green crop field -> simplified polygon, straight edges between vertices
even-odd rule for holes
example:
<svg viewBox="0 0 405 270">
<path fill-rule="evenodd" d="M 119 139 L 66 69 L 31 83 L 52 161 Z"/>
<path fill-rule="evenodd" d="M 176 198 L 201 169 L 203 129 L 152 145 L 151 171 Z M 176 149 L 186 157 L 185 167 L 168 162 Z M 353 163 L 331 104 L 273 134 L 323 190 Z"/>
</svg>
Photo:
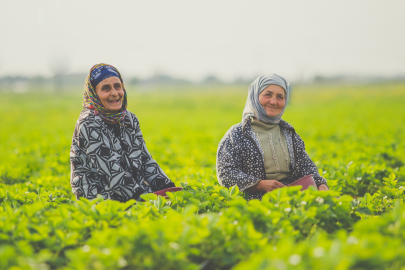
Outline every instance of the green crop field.
<svg viewBox="0 0 405 270">
<path fill-rule="evenodd" d="M 157 89 L 128 89 L 128 109 L 137 115 L 149 151 L 176 185 L 185 187 L 182 191 L 170 195 L 170 201 L 152 194 L 144 195 L 145 202 L 130 201 L 126 203 L 97 199 L 76 201 L 70 189 L 69 149 L 75 124 L 81 110 L 81 92 L 76 90 L 59 93 L 38 91 L 21 94 L 6 92 L 1 93 L 0 122 L 0 269 L 341 269 L 405 269 L 405 108 L 405 83 L 347 86 L 321 85 L 294 87 L 291 99 L 283 119 L 292 124 L 303 139 L 308 153 L 317 165 L 320 172 L 327 180 L 331 191 L 323 192 L 310 189 L 302 192 L 296 187 L 278 189 L 265 195 L 261 201 L 254 200 L 247 202 L 236 187 L 227 189 L 218 185 L 215 168 L 217 146 L 221 138 L 232 125 L 240 122 L 247 95 L 247 87 L 237 86 L 204 87 L 200 86 L 164 87 Z"/>
</svg>

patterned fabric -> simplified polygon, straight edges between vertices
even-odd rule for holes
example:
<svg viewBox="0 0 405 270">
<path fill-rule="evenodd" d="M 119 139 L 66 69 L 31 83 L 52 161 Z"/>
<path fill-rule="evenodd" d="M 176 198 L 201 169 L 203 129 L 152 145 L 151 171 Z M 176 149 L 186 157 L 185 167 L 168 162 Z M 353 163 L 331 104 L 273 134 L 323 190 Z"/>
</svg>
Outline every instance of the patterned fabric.
<svg viewBox="0 0 405 270">
<path fill-rule="evenodd" d="M 93 87 L 94 88 L 102 81 L 108 78 L 113 77 L 118 77 L 122 82 L 122 80 L 116 69 L 111 66 L 107 65 L 101 65 L 91 70 L 90 75 L 90 80 L 91 84 Z"/>
<path fill-rule="evenodd" d="M 101 194 L 105 199 L 111 199 L 124 202 L 130 199 L 134 199 L 139 200 L 139 195 L 152 192 L 171 187 L 174 187 L 174 185 L 152 157 L 146 147 L 139 124 L 137 117 L 129 111 L 125 111 L 124 120 L 130 124 L 123 126 L 118 126 L 120 130 L 119 137 L 107 125 L 99 115 L 96 115 L 94 110 L 86 108 L 81 112 L 74 131 L 70 153 L 71 169 L 71 184 L 73 193 L 75 193 L 77 198 L 82 197 L 90 199 L 96 198 L 97 194 Z"/>
<path fill-rule="evenodd" d="M 279 123 L 284 112 L 289 99 L 289 85 L 284 78 L 276 74 L 269 75 L 263 75 L 257 78 L 250 86 L 248 90 L 248 96 L 246 104 L 243 112 L 242 119 L 243 123 L 247 118 L 252 117 L 256 118 L 258 121 L 269 124 L 277 124 Z M 285 105 L 280 114 L 276 116 L 271 116 L 267 115 L 266 111 L 260 103 L 259 98 L 260 93 L 264 91 L 269 85 L 277 85 L 283 88 L 285 92 Z"/>
<path fill-rule="evenodd" d="M 118 70 L 114 67 L 110 65 L 101 63 L 93 66 L 90 71 L 85 81 L 84 88 L 83 101 L 83 105 L 82 103 L 83 108 L 87 108 L 95 110 L 95 114 L 99 116 L 104 120 L 108 122 L 113 124 L 118 123 L 121 125 L 125 125 L 127 124 L 124 120 L 126 114 L 127 102 L 127 95 L 122 78 Z M 124 95 L 122 104 L 122 108 L 120 112 L 114 113 L 107 110 L 102 104 L 91 82 L 91 78 L 97 76 L 95 75 L 100 74 L 102 67 L 107 67 L 114 71 L 118 74 L 121 81 L 124 92 Z"/>
<path fill-rule="evenodd" d="M 255 185 L 260 181 L 266 178 L 263 155 L 263 151 L 260 146 L 258 139 L 254 133 L 251 126 L 252 117 L 248 117 L 245 121 L 230 128 L 219 143 L 217 155 L 217 164 L 216 162 L 218 180 L 221 185 L 228 188 L 232 186 L 237 185 L 241 191 L 245 191 L 246 189 Z M 289 177 L 280 181 L 282 184 L 287 185 L 307 175 L 312 174 L 317 186 L 327 183 L 325 179 L 319 175 L 316 165 L 310 158 L 305 150 L 305 144 L 292 126 L 285 121 L 281 120 L 279 124 L 281 129 L 285 136 L 287 142 L 287 146 L 290 156 L 292 171 Z M 262 192 L 248 192 L 248 199 L 260 199 L 265 194 Z"/>
</svg>

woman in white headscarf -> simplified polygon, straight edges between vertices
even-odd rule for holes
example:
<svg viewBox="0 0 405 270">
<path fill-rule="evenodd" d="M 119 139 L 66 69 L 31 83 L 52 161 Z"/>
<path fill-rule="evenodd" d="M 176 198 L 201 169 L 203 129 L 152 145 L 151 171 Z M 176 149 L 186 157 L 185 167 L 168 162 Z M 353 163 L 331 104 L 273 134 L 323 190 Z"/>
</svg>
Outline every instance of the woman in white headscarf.
<svg viewBox="0 0 405 270">
<path fill-rule="evenodd" d="M 285 79 L 275 74 L 259 76 L 249 87 L 247 101 L 243 113 L 242 122 L 230 128 L 219 143 L 217 155 L 217 175 L 220 184 L 228 188 L 232 186 L 237 185 L 241 191 L 247 192 L 249 199 L 260 199 L 267 192 L 288 185 L 301 178 L 311 174 L 319 190 L 328 190 L 325 179 L 319 175 L 317 168 L 306 152 L 304 143 L 291 125 L 281 119 L 289 98 L 289 86 Z"/>
</svg>

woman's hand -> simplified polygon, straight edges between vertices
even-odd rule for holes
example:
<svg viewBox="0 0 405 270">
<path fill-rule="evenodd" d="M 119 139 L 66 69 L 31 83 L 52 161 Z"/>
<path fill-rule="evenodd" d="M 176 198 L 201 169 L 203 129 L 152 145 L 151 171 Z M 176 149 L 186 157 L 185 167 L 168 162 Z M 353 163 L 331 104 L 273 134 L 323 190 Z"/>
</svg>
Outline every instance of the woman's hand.
<svg viewBox="0 0 405 270">
<path fill-rule="evenodd" d="M 318 190 L 322 191 L 326 191 L 330 189 L 324 184 L 320 184 L 322 185 L 318 186 Z"/>
<path fill-rule="evenodd" d="M 256 191 L 265 192 L 269 192 L 275 189 L 281 188 L 286 186 L 276 180 L 260 180 L 256 185 L 251 187 L 246 190 L 251 191 Z"/>
</svg>

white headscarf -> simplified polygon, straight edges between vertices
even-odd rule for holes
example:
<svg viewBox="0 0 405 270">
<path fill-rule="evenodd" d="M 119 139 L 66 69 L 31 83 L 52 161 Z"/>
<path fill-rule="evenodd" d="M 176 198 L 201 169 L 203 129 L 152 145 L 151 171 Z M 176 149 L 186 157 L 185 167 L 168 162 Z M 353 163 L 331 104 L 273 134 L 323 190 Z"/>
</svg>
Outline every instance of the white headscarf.
<svg viewBox="0 0 405 270">
<path fill-rule="evenodd" d="M 243 123 L 247 117 L 253 116 L 259 121 L 263 122 L 267 124 L 277 124 L 281 121 L 281 117 L 284 113 L 287 103 L 289 99 L 289 85 L 284 78 L 276 74 L 272 74 L 268 75 L 263 75 L 257 78 L 250 86 L 248 90 L 248 96 L 246 104 L 244 109 L 242 119 Z M 270 85 L 277 85 L 283 88 L 285 92 L 285 105 L 280 114 L 276 116 L 269 116 L 259 101 L 259 96 L 262 91 Z"/>
</svg>

